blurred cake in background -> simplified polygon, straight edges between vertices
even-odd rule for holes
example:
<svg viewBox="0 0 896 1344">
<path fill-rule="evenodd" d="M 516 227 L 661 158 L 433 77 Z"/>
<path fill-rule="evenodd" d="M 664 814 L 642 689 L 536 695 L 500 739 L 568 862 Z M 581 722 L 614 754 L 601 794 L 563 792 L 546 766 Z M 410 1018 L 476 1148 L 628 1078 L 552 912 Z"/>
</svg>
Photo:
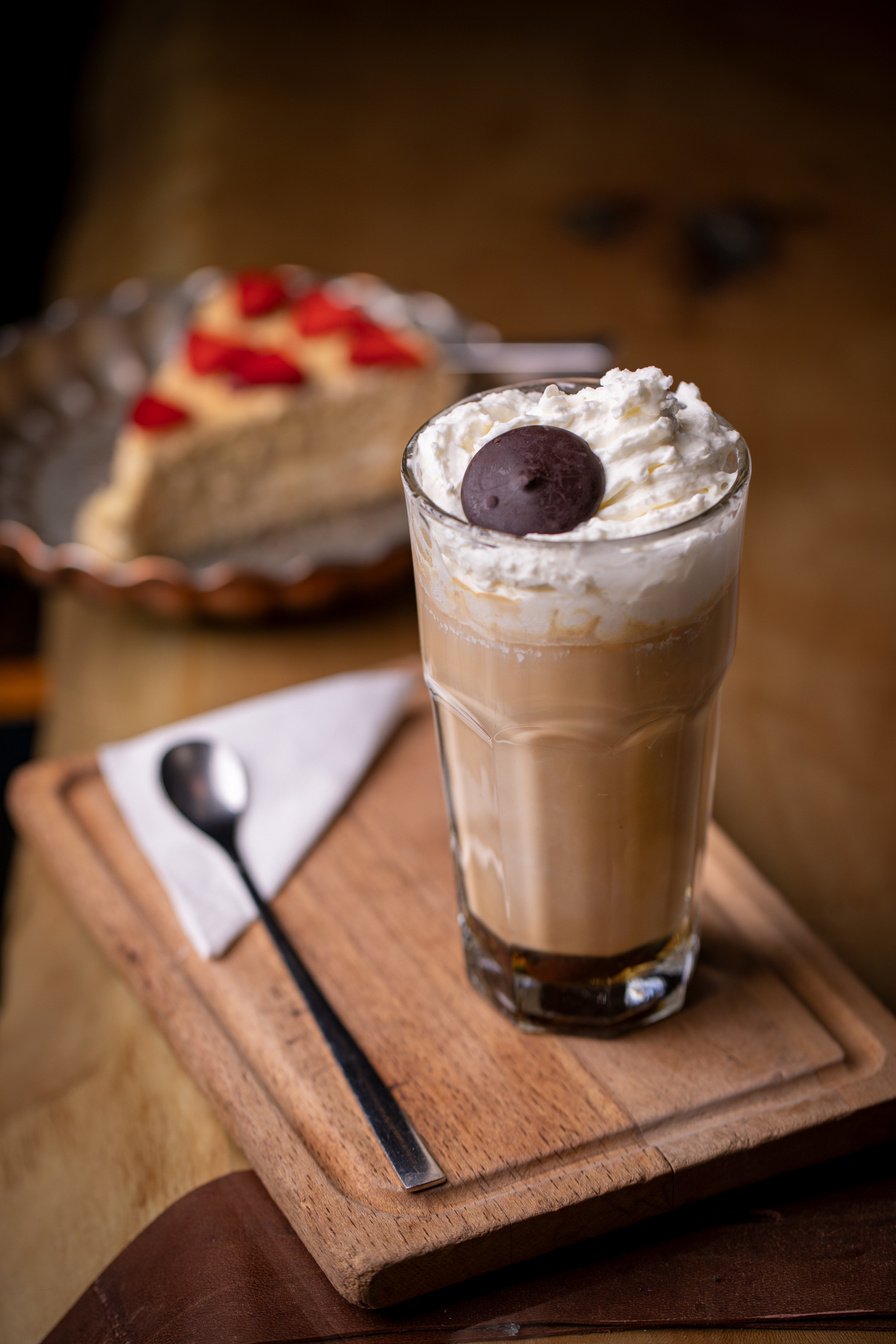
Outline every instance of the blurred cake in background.
<svg viewBox="0 0 896 1344">
<path fill-rule="evenodd" d="M 88 498 L 77 517 L 76 539 L 119 561 L 155 553 L 187 559 L 278 530 L 368 505 L 399 493 L 399 467 L 404 444 L 424 420 L 460 395 L 461 378 L 443 363 L 438 343 L 416 326 L 383 324 L 351 300 L 343 281 L 313 282 L 301 268 L 285 268 L 226 277 L 195 309 L 174 353 L 157 369 L 131 409 L 114 448 L 109 483 Z"/>
</svg>

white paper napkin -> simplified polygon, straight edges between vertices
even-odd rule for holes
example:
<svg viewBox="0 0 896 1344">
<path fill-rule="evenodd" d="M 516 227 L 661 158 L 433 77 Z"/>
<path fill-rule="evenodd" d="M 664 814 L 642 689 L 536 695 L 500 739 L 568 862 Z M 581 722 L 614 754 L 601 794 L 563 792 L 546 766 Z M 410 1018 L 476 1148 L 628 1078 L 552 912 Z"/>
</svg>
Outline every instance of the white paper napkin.
<svg viewBox="0 0 896 1344">
<path fill-rule="evenodd" d="M 245 865 L 265 898 L 273 897 L 337 814 L 400 721 L 413 678 L 409 673 L 393 670 L 343 674 L 248 700 L 158 729 L 131 740 L 102 747 L 98 755 L 101 771 L 136 841 L 169 894 L 175 912 L 195 948 L 204 957 L 220 956 L 256 915 L 252 901 L 224 852 L 177 813 L 159 783 L 159 764 L 167 748 L 180 741 L 208 738 L 227 742 L 241 754 L 250 776 L 250 803 L 237 833 Z"/>
</svg>

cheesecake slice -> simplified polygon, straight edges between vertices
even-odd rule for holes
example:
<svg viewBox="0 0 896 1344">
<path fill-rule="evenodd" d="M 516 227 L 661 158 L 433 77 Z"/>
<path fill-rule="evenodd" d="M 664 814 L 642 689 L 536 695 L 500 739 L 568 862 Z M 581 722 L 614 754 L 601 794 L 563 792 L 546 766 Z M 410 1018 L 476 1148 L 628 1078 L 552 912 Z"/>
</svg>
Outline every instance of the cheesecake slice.
<svg viewBox="0 0 896 1344">
<path fill-rule="evenodd" d="M 113 451 L 110 482 L 87 499 L 76 521 L 76 539 L 119 561 L 153 553 L 187 559 L 280 530 L 357 509 L 398 494 L 400 460 L 404 445 L 421 422 L 460 395 L 460 376 L 445 366 L 437 343 L 417 327 L 385 325 L 346 297 L 345 282 L 311 283 L 304 272 L 285 268 L 228 277 L 196 308 L 175 352 L 159 367 L 131 409 Z"/>
</svg>

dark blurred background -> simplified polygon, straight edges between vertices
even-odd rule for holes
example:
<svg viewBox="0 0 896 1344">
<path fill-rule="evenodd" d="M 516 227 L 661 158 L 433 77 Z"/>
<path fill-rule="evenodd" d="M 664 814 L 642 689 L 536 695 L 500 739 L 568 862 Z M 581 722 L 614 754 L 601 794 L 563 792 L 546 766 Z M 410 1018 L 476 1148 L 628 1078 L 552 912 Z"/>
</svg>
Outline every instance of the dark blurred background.
<svg viewBox="0 0 896 1344">
<path fill-rule="evenodd" d="M 180 277 L 197 267 L 306 263 L 327 272 L 369 269 L 402 288 L 435 290 L 512 337 L 607 336 L 621 365 L 657 364 L 690 381 L 745 435 L 755 459 L 744 558 L 738 650 L 724 690 L 716 817 L 750 859 L 875 992 L 896 1008 L 895 828 L 896 490 L 893 445 L 896 196 L 893 178 L 893 4 L 788 0 L 527 4 L 250 0 L 94 0 L 54 7 L 19 2 L 3 19 L 4 255 L 0 324 L 28 319 L 57 296 L 103 294 L 126 276 Z M 135 1004 L 24 847 L 16 856 L 4 948 L 2 1157 L 15 1243 L 2 1257 L 12 1286 L 5 1309 L 23 1310 L 37 1339 L 139 1228 L 181 1191 L 221 1173 L 231 1160 Z M 56 757 L 278 686 L 411 653 L 417 640 L 412 585 L 370 606 L 302 622 L 191 626 L 54 587 L 39 597 L 22 580 L 0 571 L 0 776 L 35 748 Z M 839 1203 L 813 1225 L 841 1247 Z M 11 837 L 0 828 L 0 889 Z M 807 1238 L 805 1274 L 812 1275 L 816 1243 Z"/>
<path fill-rule="evenodd" d="M 202 217 L 208 261 L 245 263 L 244 249 L 267 261 L 288 241 L 298 255 L 314 239 L 317 264 L 368 264 L 406 254 L 405 281 L 424 268 L 423 281 L 463 262 L 462 298 L 478 298 L 481 276 L 524 323 L 532 291 L 561 294 L 572 270 L 586 287 L 600 266 L 582 267 L 584 244 L 614 243 L 650 228 L 692 289 L 708 289 L 732 276 L 723 259 L 699 256 L 705 242 L 692 228 L 701 205 L 738 205 L 765 248 L 782 229 L 823 224 L 823 206 L 878 208 L 890 201 L 892 5 L 868 3 L 717 4 L 702 0 L 671 6 L 650 0 L 638 6 L 558 4 L 371 4 L 350 0 L 334 6 L 277 0 L 84 0 L 49 17 L 40 7 L 19 6 L 9 21 L 2 92 L 5 105 L 8 257 L 0 305 L 2 321 L 33 315 L 78 260 L 83 286 L 104 285 L 126 262 L 180 260 L 186 239 L 158 236 L 192 207 Z M 108 242 L 85 267 L 84 205 L 99 188 L 123 205 L 94 222 Z M 714 240 L 723 252 L 738 253 L 744 242 L 723 225 Z M 684 254 L 665 219 L 690 231 L 690 256 Z M 570 316 L 560 305 L 555 320 L 564 331 Z"/>
</svg>

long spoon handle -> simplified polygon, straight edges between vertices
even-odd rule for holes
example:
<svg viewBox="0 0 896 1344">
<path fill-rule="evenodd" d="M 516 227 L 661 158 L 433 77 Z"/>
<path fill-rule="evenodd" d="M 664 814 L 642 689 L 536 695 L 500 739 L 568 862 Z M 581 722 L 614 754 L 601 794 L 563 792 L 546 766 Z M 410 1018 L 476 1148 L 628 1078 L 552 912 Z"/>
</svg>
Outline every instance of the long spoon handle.
<svg viewBox="0 0 896 1344">
<path fill-rule="evenodd" d="M 330 1004 L 266 901 L 262 898 L 245 868 L 235 846 L 226 846 L 258 910 L 259 915 L 308 1007 L 361 1109 L 404 1188 L 412 1193 L 442 1184 L 447 1179 L 393 1094 Z"/>
</svg>

